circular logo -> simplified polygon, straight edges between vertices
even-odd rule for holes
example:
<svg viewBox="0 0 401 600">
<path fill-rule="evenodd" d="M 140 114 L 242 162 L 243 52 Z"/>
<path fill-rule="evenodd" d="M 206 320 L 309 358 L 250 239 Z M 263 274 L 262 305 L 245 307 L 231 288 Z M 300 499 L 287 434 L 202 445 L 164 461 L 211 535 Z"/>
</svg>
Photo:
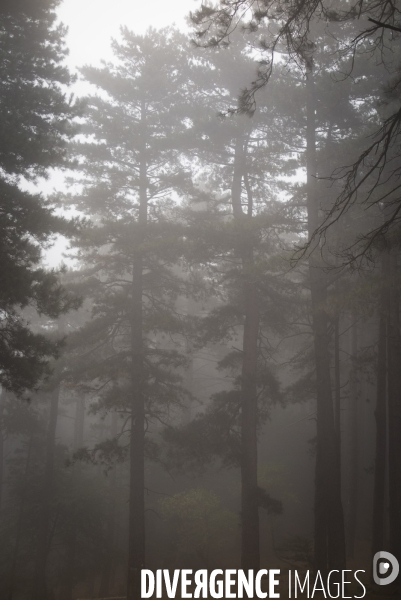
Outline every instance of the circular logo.
<svg viewBox="0 0 401 600">
<path fill-rule="evenodd" d="M 399 573 L 399 563 L 395 556 L 388 552 L 382 551 L 376 553 L 373 559 L 373 576 L 374 580 L 377 585 L 387 585 L 395 581 Z"/>
</svg>

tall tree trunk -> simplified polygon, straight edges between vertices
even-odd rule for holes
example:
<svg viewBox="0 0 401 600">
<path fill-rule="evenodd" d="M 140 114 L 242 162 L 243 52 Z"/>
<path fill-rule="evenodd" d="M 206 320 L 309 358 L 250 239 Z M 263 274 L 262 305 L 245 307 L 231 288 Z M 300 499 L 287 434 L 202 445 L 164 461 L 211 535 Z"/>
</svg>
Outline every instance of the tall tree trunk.
<svg viewBox="0 0 401 600">
<path fill-rule="evenodd" d="M 84 443 L 85 416 L 85 397 L 79 397 L 76 402 L 75 422 L 74 433 L 74 452 L 83 447 Z M 80 470 L 80 464 L 81 463 L 77 462 L 77 469 Z"/>
<path fill-rule="evenodd" d="M 109 474 L 109 500 L 107 521 L 106 528 L 106 548 L 102 570 L 101 579 L 99 590 L 99 597 L 105 597 L 109 596 L 112 583 L 112 577 L 114 565 L 115 532 L 116 512 L 116 496 L 117 474 L 117 468 L 114 464 Z M 115 438 L 117 434 L 117 415 L 114 411 L 112 414 L 111 433 L 112 438 Z"/>
<path fill-rule="evenodd" d="M 352 316 L 353 321 L 351 329 L 351 361 L 350 384 L 350 450 L 349 473 L 349 506 L 347 532 L 348 534 L 348 556 L 353 559 L 354 556 L 356 530 L 358 513 L 358 441 L 358 384 L 356 358 L 358 341 L 357 338 L 357 328 L 356 315 L 354 312 Z"/>
<path fill-rule="evenodd" d="M 340 332 L 341 322 L 341 311 L 336 316 L 334 322 L 334 425 L 337 443 L 337 457 L 340 473 L 340 497 L 342 484 L 341 478 L 342 468 L 342 453 L 341 426 L 341 360 L 340 356 L 341 344 L 341 336 Z M 333 131 L 333 120 L 330 118 L 327 135 L 326 144 L 326 160 L 330 163 L 334 158 Z M 339 295 L 339 282 L 337 278 L 335 285 L 335 294 Z M 338 266 L 337 257 L 334 263 Z"/>
<path fill-rule="evenodd" d="M 192 394 L 196 393 L 194 377 L 194 349 L 191 341 L 187 339 L 186 350 L 189 360 L 189 364 L 185 371 L 183 384 L 185 389 L 192 395 Z M 185 402 L 182 412 L 182 425 L 184 426 L 190 424 L 192 413 L 192 397 L 190 396 Z M 189 297 L 187 301 L 186 309 L 186 313 L 189 317 L 193 317 L 196 314 L 195 305 L 193 298 Z"/>
<path fill-rule="evenodd" d="M 73 596 L 73 592 L 75 579 L 75 562 L 77 543 L 77 526 L 74 514 L 73 519 L 68 530 L 67 538 L 66 559 L 65 581 L 61 593 L 61 600 L 71 600 Z M 76 402 L 75 422 L 74 433 L 74 443 L 73 447 L 75 452 L 83 446 L 84 438 L 85 408 L 85 401 L 83 397 L 79 397 Z M 78 462 L 72 466 L 72 475 L 74 479 L 80 475 L 82 465 Z"/>
<path fill-rule="evenodd" d="M 4 446 L 3 423 L 3 417 L 5 405 L 6 397 L 6 393 L 5 389 L 0 387 L 0 513 L 1 515 L 2 501 L 3 497 L 4 475 Z"/>
<path fill-rule="evenodd" d="M 66 555 L 65 580 L 60 596 L 61 600 L 71 600 L 73 596 L 75 567 L 75 560 L 77 541 L 77 530 L 76 525 L 72 523 L 67 533 L 67 537 L 66 544 L 67 542 Z"/>
<path fill-rule="evenodd" d="M 372 557 L 378 552 L 384 549 L 385 535 L 385 526 L 386 520 L 385 513 L 387 461 L 387 352 L 387 297 L 384 285 L 382 288 L 379 307 L 379 335 L 378 342 L 377 375 L 376 407 L 375 411 L 376 429 L 376 438 L 374 484 L 373 512 L 372 551 Z M 386 270 L 385 266 L 386 256 L 383 256 L 382 263 L 382 273 L 386 278 Z"/>
<path fill-rule="evenodd" d="M 42 501 L 36 547 L 36 555 L 34 577 L 32 596 L 32 600 L 46 600 L 48 596 L 47 592 L 46 577 L 46 567 L 49 548 L 51 508 L 54 491 L 54 462 L 56 431 L 58 412 L 60 387 L 59 386 L 51 392 L 50 404 L 50 411 L 47 435 L 46 445 L 45 466 L 43 484 L 43 494 Z"/>
<path fill-rule="evenodd" d="M 138 247 L 136 248 L 133 263 L 131 334 L 132 379 L 131 416 L 130 453 L 130 487 L 129 510 L 129 544 L 128 567 L 127 600 L 139 600 L 141 596 L 140 589 L 141 570 L 145 563 L 145 530 L 144 477 L 145 412 L 145 401 L 143 388 L 144 382 L 143 337 L 143 251 L 142 244 L 145 238 L 147 221 L 147 168 L 146 145 L 146 104 L 142 100 L 141 111 L 141 126 L 140 139 L 141 145 L 139 171 L 139 210 L 137 236 Z"/>
<path fill-rule="evenodd" d="M 388 365 L 388 403 L 389 425 L 389 507 L 390 529 L 390 550 L 401 563 L 401 433 L 401 359 L 399 305 L 399 297 L 397 281 L 397 252 L 392 248 L 388 263 L 388 280 L 389 284 L 388 305 L 387 345 Z"/>
<path fill-rule="evenodd" d="M 258 291 L 252 274 L 245 271 L 251 268 L 253 262 L 244 262 L 245 278 L 245 318 L 243 338 L 242 393 L 241 426 L 241 473 L 242 489 L 241 498 L 242 532 L 241 565 L 244 570 L 259 568 L 260 560 L 259 519 L 258 485 L 257 478 L 257 387 L 256 383 L 257 371 L 259 320 Z"/>
<path fill-rule="evenodd" d="M 239 131 L 236 139 L 232 188 L 232 202 L 234 218 L 237 220 L 239 229 L 239 243 L 238 252 L 242 265 L 244 310 L 245 314 L 243 337 L 243 353 L 241 387 L 242 400 L 241 405 L 241 565 L 243 569 L 259 569 L 260 560 L 259 519 L 257 470 L 257 368 L 259 324 L 259 308 L 257 284 L 253 270 L 254 260 L 253 242 L 249 237 L 248 227 L 244 227 L 246 218 L 252 218 L 252 192 L 247 175 L 246 166 L 246 145 L 243 124 L 239 122 Z M 248 207 L 247 216 L 243 213 L 241 201 L 242 182 L 243 178 L 248 198 Z"/>
<path fill-rule="evenodd" d="M 341 464 L 341 371 L 340 348 L 340 317 L 339 315 L 335 317 L 334 340 L 334 368 L 335 390 L 335 399 L 334 412 L 335 428 L 337 436 L 339 459 Z"/>
<path fill-rule="evenodd" d="M 326 274 L 322 268 L 319 259 L 320 254 L 319 249 L 309 257 L 309 275 L 311 295 L 313 329 L 317 386 L 317 431 L 316 454 L 315 495 L 315 568 L 324 574 L 332 569 L 341 570 L 345 568 L 345 546 L 343 512 L 341 498 L 341 474 L 337 446 L 330 375 L 330 366 L 328 316 L 325 310 L 328 283 Z M 307 127 L 306 144 L 308 232 L 310 239 L 319 224 L 319 206 L 317 184 L 316 132 L 315 115 L 315 99 L 313 69 L 313 58 L 306 60 L 307 74 L 306 84 L 307 100 Z"/>
<path fill-rule="evenodd" d="M 340 315 L 337 315 L 335 319 L 334 330 L 334 384 L 335 388 L 334 407 L 334 423 L 336 439 L 336 445 L 338 466 L 340 474 L 340 479 L 339 483 L 340 487 L 339 493 L 341 498 L 342 490 L 342 482 L 341 478 L 342 468 L 342 447 L 341 424 L 341 370 L 340 347 L 340 326 L 341 320 Z"/>
<path fill-rule="evenodd" d="M 27 498 L 28 488 L 28 478 L 31 460 L 33 441 L 33 434 L 31 434 L 29 440 L 26 460 L 24 474 L 24 489 L 18 514 L 15 541 L 11 566 L 9 573 L 9 593 L 8 600 L 12 600 L 14 592 L 16 570 L 17 568 L 19 550 L 22 531 L 23 519 L 24 511 Z"/>
</svg>

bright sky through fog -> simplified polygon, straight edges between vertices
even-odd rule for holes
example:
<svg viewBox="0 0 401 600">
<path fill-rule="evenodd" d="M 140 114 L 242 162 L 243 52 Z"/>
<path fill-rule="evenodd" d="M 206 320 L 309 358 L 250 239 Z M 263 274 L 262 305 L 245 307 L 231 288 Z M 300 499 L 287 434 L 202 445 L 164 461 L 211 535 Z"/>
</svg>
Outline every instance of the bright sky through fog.
<svg viewBox="0 0 401 600">
<path fill-rule="evenodd" d="M 111 58 L 110 41 L 112 37 L 118 38 L 120 25 L 125 25 L 136 33 L 144 33 L 149 26 L 160 28 L 174 23 L 181 29 L 186 28 L 185 19 L 189 12 L 194 10 L 200 6 L 200 0 L 64 0 L 58 11 L 61 20 L 69 29 L 67 43 L 70 49 L 70 55 L 68 61 L 71 66 L 78 66 L 97 63 L 102 59 L 107 59 Z"/>
<path fill-rule="evenodd" d="M 111 38 L 118 38 L 120 26 L 124 25 L 136 33 L 144 33 L 151 26 L 157 29 L 173 24 L 182 29 L 187 29 L 186 18 L 190 11 L 196 10 L 200 5 L 200 0 L 64 0 L 58 10 L 58 14 L 61 22 L 69 28 L 66 40 L 69 49 L 68 64 L 72 71 L 81 66 L 87 64 L 97 65 L 103 59 L 111 59 L 112 55 L 110 46 Z M 53 247 L 46 252 L 45 262 L 50 268 L 59 265 L 67 245 L 65 239 L 58 239 Z M 43 182 L 42 191 L 46 193 L 56 186 L 61 177 L 55 176 L 48 182 Z M 78 84 L 75 89 L 79 92 L 82 84 Z"/>
</svg>

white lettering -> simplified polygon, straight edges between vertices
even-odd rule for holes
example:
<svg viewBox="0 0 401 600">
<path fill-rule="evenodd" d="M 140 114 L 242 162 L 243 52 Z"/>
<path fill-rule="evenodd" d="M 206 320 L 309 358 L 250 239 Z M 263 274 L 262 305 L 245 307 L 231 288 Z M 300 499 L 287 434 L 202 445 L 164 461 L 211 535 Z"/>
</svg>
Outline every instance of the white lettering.
<svg viewBox="0 0 401 600">
<path fill-rule="evenodd" d="M 295 573 L 294 581 L 295 593 L 295 598 L 297 598 L 297 583 L 298 581 L 299 588 L 301 593 L 303 593 L 306 586 L 307 586 L 307 596 L 309 599 L 309 578 L 310 574 L 309 571 L 307 571 L 303 585 L 302 586 L 298 576 L 298 572 L 296 570 Z"/>
<path fill-rule="evenodd" d="M 200 592 L 202 589 L 202 598 L 207 598 L 207 569 L 202 569 L 204 570 L 199 570 L 195 571 L 195 575 L 194 579 L 196 586 L 194 593 L 194 598 L 200 598 Z"/>
<path fill-rule="evenodd" d="M 316 591 L 322 591 L 324 595 L 325 599 L 327 597 L 322 578 L 320 571 L 317 571 L 317 573 L 314 586 L 313 588 L 311 597 L 314 598 L 314 595 Z M 317 587 L 318 581 L 318 579 L 322 587 Z"/>
<path fill-rule="evenodd" d="M 178 580 L 180 575 L 180 570 L 175 569 L 174 572 L 173 578 L 173 582 L 171 583 L 169 570 L 165 569 L 163 572 L 164 576 L 166 590 L 167 592 L 167 596 L 170 598 L 175 598 L 178 584 Z"/>
<path fill-rule="evenodd" d="M 347 572 L 351 572 L 351 570 L 343 570 L 342 573 L 342 598 L 353 598 L 349 596 L 345 596 L 345 588 L 346 584 L 352 583 L 349 581 L 345 581 L 344 576 L 345 573 Z"/>
<path fill-rule="evenodd" d="M 264 569 L 262 569 L 257 572 L 255 580 L 255 591 L 258 598 L 266 598 L 267 596 L 267 592 L 263 592 L 261 588 L 261 580 L 263 575 L 267 575 L 268 571 Z"/>
<path fill-rule="evenodd" d="M 335 596 L 331 595 L 330 590 L 330 578 L 333 572 L 334 573 L 339 573 L 339 571 L 337 570 L 333 570 L 328 574 L 327 581 L 327 591 L 330 598 L 339 598 L 340 594 L 340 585 L 341 584 L 337 583 L 332 584 L 337 587 L 337 595 Z"/>
<path fill-rule="evenodd" d="M 357 574 L 357 573 L 362 572 L 366 572 L 363 570 L 357 570 L 354 574 L 354 576 L 357 582 L 360 584 L 364 591 L 362 596 L 354 596 L 356 599 L 365 597 L 366 593 L 366 589 L 362 582 L 358 579 Z"/>
<path fill-rule="evenodd" d="M 253 575 L 254 571 L 252 570 L 248 570 L 248 580 L 243 570 L 238 570 L 238 598 L 242 599 L 243 597 L 244 589 L 247 598 L 253 598 L 254 594 L 254 579 Z"/>
<path fill-rule="evenodd" d="M 162 597 L 162 570 L 160 569 L 159 568 L 156 572 L 156 598 L 161 599 Z"/>
<path fill-rule="evenodd" d="M 232 575 L 235 575 L 236 571 L 236 570 L 231 569 L 227 569 L 225 572 L 225 598 L 230 598 L 228 599 L 236 598 L 236 596 L 235 592 L 232 592 L 231 589 L 235 583 L 235 579 L 232 578 Z"/>
<path fill-rule="evenodd" d="M 276 593 L 274 588 L 278 585 L 279 585 L 279 580 L 275 578 L 275 575 L 279 575 L 280 573 L 280 569 L 270 569 L 269 572 L 269 598 L 280 598 L 280 595 L 277 591 Z"/>
<path fill-rule="evenodd" d="M 183 569 L 181 572 L 181 596 L 186 599 L 188 598 L 192 598 L 192 593 L 187 591 L 187 587 L 191 584 L 191 580 L 187 578 L 189 577 L 188 576 L 192 574 L 192 570 L 188 569 Z"/>
<path fill-rule="evenodd" d="M 151 570 L 143 569 L 141 571 L 141 598 L 149 598 L 153 595 L 154 591 L 155 583 L 155 579 L 154 575 Z M 149 583 L 148 590 L 147 587 L 147 579 Z"/>
<path fill-rule="evenodd" d="M 216 579 L 217 575 L 222 575 L 223 571 L 220 569 L 216 569 L 211 572 L 209 584 L 210 594 L 213 598 L 222 598 L 223 596 L 223 581 L 219 580 L 216 587 Z"/>
</svg>

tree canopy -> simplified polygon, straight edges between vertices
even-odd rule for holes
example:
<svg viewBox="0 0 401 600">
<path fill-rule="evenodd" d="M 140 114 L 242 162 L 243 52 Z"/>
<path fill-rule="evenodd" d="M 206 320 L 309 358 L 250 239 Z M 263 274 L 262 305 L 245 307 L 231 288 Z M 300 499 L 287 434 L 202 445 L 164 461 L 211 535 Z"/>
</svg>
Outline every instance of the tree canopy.
<svg viewBox="0 0 401 600">
<path fill-rule="evenodd" d="M 67 51 L 63 39 L 65 28 L 56 24 L 56 2 L 22 2 L 3 5 L 0 14 L 0 110 L 2 116 L 0 126 L 0 180 L 1 194 L 0 217 L 1 236 L 0 249 L 0 275 L 2 282 L 0 305 L 1 314 L 0 333 L 0 382 L 7 388 L 19 393 L 26 389 L 33 388 L 47 369 L 49 357 L 57 355 L 59 345 L 31 329 L 28 322 L 29 317 L 22 311 L 29 308 L 52 319 L 78 304 L 63 290 L 55 272 L 48 272 L 40 264 L 42 252 L 57 234 L 68 234 L 71 227 L 65 218 L 56 215 L 54 207 L 39 194 L 28 191 L 28 181 L 33 184 L 50 173 L 50 169 L 63 166 L 66 160 L 67 141 L 77 132 L 73 120 L 79 111 L 79 106 L 67 94 L 67 88 L 73 80 L 63 62 Z"/>
</svg>

